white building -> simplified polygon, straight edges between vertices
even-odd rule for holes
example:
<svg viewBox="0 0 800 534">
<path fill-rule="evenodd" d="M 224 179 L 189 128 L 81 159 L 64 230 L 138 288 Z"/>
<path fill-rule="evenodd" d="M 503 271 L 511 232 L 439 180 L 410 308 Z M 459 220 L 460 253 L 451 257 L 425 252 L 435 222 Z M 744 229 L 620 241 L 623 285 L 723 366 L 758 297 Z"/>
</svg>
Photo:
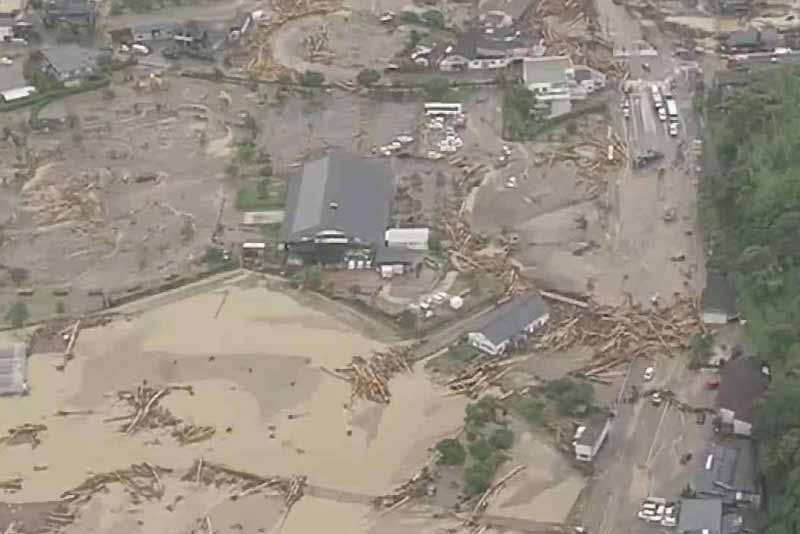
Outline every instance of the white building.
<svg viewBox="0 0 800 534">
<path fill-rule="evenodd" d="M 601 414 L 591 419 L 584 425 L 579 426 L 573 438 L 573 445 L 576 459 L 585 462 L 589 462 L 593 461 L 605 440 L 611 427 L 611 419 L 606 416 Z"/>
<path fill-rule="evenodd" d="M 526 87 L 540 98 L 570 98 L 568 71 L 573 68 L 569 56 L 546 56 L 537 58 L 524 58 L 523 63 L 523 80 Z"/>
<path fill-rule="evenodd" d="M 404 248 L 412 250 L 428 250 L 428 243 L 430 231 L 429 228 L 391 228 L 385 231 L 386 246 L 392 248 Z"/>
</svg>

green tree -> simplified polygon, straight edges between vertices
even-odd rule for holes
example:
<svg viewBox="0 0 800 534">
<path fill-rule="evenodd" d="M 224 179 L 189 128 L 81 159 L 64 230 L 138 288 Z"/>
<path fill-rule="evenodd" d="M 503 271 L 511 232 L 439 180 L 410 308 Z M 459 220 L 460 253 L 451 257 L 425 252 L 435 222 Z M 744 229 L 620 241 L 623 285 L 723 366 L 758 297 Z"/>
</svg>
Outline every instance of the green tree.
<svg viewBox="0 0 800 534">
<path fill-rule="evenodd" d="M 356 80 L 359 85 L 368 86 L 374 85 L 376 83 L 380 80 L 381 76 L 379 72 L 373 69 L 362 69 L 358 74 Z"/>
<path fill-rule="evenodd" d="M 544 389 L 546 395 L 553 400 L 554 400 L 558 409 L 562 414 L 569 415 L 577 415 L 583 412 L 593 404 L 594 398 L 594 391 L 590 384 L 567 377 L 563 377 L 547 384 Z"/>
<path fill-rule="evenodd" d="M 491 465 L 487 463 L 475 463 L 466 470 L 465 476 L 465 480 L 469 494 L 472 495 L 477 495 L 486 491 L 490 485 L 495 472 Z"/>
<path fill-rule="evenodd" d="M 454 439 L 445 439 L 436 444 L 436 449 L 440 454 L 439 463 L 445 465 L 459 465 L 463 464 L 466 458 L 466 453 L 464 448 L 458 440 Z"/>
<path fill-rule="evenodd" d="M 11 306 L 6 315 L 6 321 L 11 324 L 15 328 L 21 328 L 29 318 L 30 314 L 27 306 L 24 302 L 18 301 Z"/>
<path fill-rule="evenodd" d="M 478 462 L 485 462 L 490 459 L 495 450 L 490 443 L 483 437 L 479 437 L 468 445 L 468 449 L 471 456 Z"/>
<path fill-rule="evenodd" d="M 424 12 L 421 17 L 422 21 L 426 24 L 432 27 L 437 28 L 444 28 L 445 24 L 445 18 L 442 12 L 435 9 L 431 9 Z"/>
<path fill-rule="evenodd" d="M 476 402 L 468 404 L 465 409 L 465 423 L 467 427 L 479 428 L 484 426 L 488 423 L 496 420 L 497 400 L 495 397 L 487 395 Z"/>
</svg>

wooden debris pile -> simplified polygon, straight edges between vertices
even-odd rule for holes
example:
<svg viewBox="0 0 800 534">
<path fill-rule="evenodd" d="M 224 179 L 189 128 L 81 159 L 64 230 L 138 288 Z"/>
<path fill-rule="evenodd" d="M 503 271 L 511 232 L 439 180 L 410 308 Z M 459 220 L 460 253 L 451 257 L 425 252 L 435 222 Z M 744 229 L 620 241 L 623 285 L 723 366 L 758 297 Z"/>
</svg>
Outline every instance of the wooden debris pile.
<svg viewBox="0 0 800 534">
<path fill-rule="evenodd" d="M 433 482 L 433 477 L 427 466 L 424 467 L 411 478 L 396 488 L 390 493 L 385 495 L 376 497 L 372 502 L 373 506 L 380 509 L 384 509 L 387 513 L 399 507 L 413 499 L 424 496 L 427 492 L 429 484 Z"/>
<path fill-rule="evenodd" d="M 144 381 L 137 390 L 133 391 L 126 390 L 118 392 L 117 396 L 122 401 L 126 402 L 133 410 L 130 414 L 105 420 L 106 422 L 115 421 L 129 421 L 121 427 L 121 431 L 129 435 L 134 433 L 141 428 L 147 428 L 151 429 L 180 424 L 181 420 L 173 415 L 168 409 L 159 405 L 159 401 L 172 390 L 179 389 L 186 391 L 193 396 L 193 390 L 191 386 L 181 386 L 173 385 L 157 389 L 147 386 Z"/>
<path fill-rule="evenodd" d="M 78 486 L 63 493 L 61 498 L 74 504 L 88 502 L 94 494 L 106 491 L 109 485 L 116 484 L 121 484 L 125 490 L 131 497 L 134 502 L 139 502 L 143 500 L 157 500 L 162 498 L 164 494 L 164 487 L 160 476 L 171 472 L 173 470 L 145 462 L 145 463 L 131 465 L 129 468 L 98 474 L 91 477 Z"/>
<path fill-rule="evenodd" d="M 328 43 L 330 39 L 330 32 L 327 24 L 322 24 L 318 31 L 307 35 L 304 39 L 304 43 L 306 47 L 308 61 L 313 62 L 318 62 L 326 64 L 330 64 L 333 58 L 333 53 L 328 47 Z"/>
<path fill-rule="evenodd" d="M 212 426 L 197 426 L 190 424 L 184 424 L 172 431 L 171 435 L 176 438 L 181 445 L 186 445 L 210 439 L 215 433 L 215 428 Z"/>
<path fill-rule="evenodd" d="M 22 483 L 23 479 L 19 477 L 15 477 L 5 480 L 0 480 L 0 490 L 3 490 L 7 492 L 11 492 L 18 491 L 22 489 Z"/>
<path fill-rule="evenodd" d="M 45 519 L 47 524 L 54 530 L 71 524 L 75 521 L 76 517 L 75 513 L 71 513 L 67 507 L 63 505 L 59 505 L 55 510 L 51 511 L 47 514 Z"/>
<path fill-rule="evenodd" d="M 25 424 L 9 429 L 7 436 L 0 438 L 0 444 L 11 446 L 25 444 L 30 444 L 31 448 L 35 448 L 42 442 L 39 438 L 39 434 L 47 430 L 47 426 L 42 424 Z"/>
<path fill-rule="evenodd" d="M 516 358 L 510 358 L 496 359 L 489 361 L 483 361 L 475 363 L 462 370 L 454 377 L 448 380 L 445 384 L 454 394 L 464 394 L 472 398 L 477 397 L 481 391 L 490 385 L 496 384 L 501 377 L 511 371 L 513 365 L 528 358 L 526 357 L 520 357 Z"/>
<path fill-rule="evenodd" d="M 300 500 L 304 494 L 308 478 L 304 476 L 296 476 L 289 478 L 277 476 L 266 477 L 228 467 L 224 465 L 205 461 L 201 458 L 194 462 L 192 466 L 181 479 L 185 481 L 192 481 L 198 484 L 212 485 L 218 488 L 224 486 L 232 486 L 239 490 L 233 497 L 237 499 L 261 491 L 270 490 L 283 496 L 285 505 L 289 509 Z"/>
<path fill-rule="evenodd" d="M 563 350 L 576 345 L 590 346 L 593 351 L 592 363 L 571 373 L 589 377 L 604 373 L 636 356 L 654 358 L 691 349 L 691 339 L 704 329 L 696 302 L 690 298 L 678 296 L 670 306 L 655 306 L 651 309 L 645 309 L 628 298 L 625 304 L 618 307 L 591 305 L 572 314 L 567 313 L 565 318 L 548 326 L 538 341 L 539 348 L 549 350 Z"/>
<path fill-rule="evenodd" d="M 512 259 L 511 255 L 513 243 L 507 242 L 499 246 L 494 246 L 484 238 L 473 233 L 464 215 L 451 212 L 446 212 L 440 223 L 444 247 L 449 261 L 453 268 L 462 273 L 485 273 L 494 277 L 502 287 L 502 294 L 509 295 L 520 293 L 530 288 L 530 284 L 520 276 L 521 265 Z"/>
<path fill-rule="evenodd" d="M 396 375 L 403 372 L 410 372 L 413 361 L 413 354 L 411 349 L 407 347 L 391 347 L 385 352 L 376 352 L 368 359 L 356 355 L 348 366 L 336 369 L 336 373 L 342 378 L 351 383 L 352 387 L 352 399 L 361 398 L 379 403 L 388 404 L 391 399 L 391 394 L 388 388 L 388 382 Z"/>
<path fill-rule="evenodd" d="M 289 69 L 276 61 L 272 54 L 272 43 L 275 31 L 288 22 L 292 20 L 313 15 L 323 15 L 338 10 L 341 6 L 341 0 L 310 0 L 303 2 L 298 2 L 291 0 L 274 0 L 272 4 L 272 16 L 259 22 L 250 40 L 250 58 L 245 67 L 249 74 L 262 79 L 276 79 L 283 75 L 291 73 Z"/>
</svg>

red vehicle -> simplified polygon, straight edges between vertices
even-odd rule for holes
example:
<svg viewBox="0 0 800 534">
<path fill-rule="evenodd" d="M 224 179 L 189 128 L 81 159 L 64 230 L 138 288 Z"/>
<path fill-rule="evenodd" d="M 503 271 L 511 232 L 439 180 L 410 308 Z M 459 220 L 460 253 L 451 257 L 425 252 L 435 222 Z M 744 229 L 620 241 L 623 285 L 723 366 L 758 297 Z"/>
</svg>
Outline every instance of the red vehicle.
<svg viewBox="0 0 800 534">
<path fill-rule="evenodd" d="M 707 381 L 706 384 L 707 389 L 711 390 L 715 390 L 718 389 L 720 382 L 719 378 L 712 378 Z"/>
</svg>

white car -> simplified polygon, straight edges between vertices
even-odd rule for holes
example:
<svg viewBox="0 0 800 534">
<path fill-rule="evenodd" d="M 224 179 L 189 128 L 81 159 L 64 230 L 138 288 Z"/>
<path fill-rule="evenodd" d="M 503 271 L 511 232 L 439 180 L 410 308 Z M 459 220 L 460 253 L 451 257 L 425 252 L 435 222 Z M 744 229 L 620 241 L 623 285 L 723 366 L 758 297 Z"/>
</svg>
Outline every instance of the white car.
<svg viewBox="0 0 800 534">
<path fill-rule="evenodd" d="M 659 109 L 658 107 L 658 117 L 660 121 L 665 122 L 667 119 L 667 114 L 664 108 L 660 107 Z"/>
<path fill-rule="evenodd" d="M 647 510 L 640 510 L 637 515 L 639 519 L 647 521 L 649 521 L 649 519 L 654 513 L 653 511 Z"/>
<path fill-rule="evenodd" d="M 645 381 L 650 381 L 653 379 L 654 375 L 654 368 L 652 367 L 648 367 L 645 371 L 643 377 Z"/>
<path fill-rule="evenodd" d="M 677 520 L 675 517 L 671 517 L 667 516 L 662 520 L 661 525 L 665 527 L 675 527 L 677 524 Z"/>
<path fill-rule="evenodd" d="M 654 406 L 657 406 L 661 404 L 663 400 L 662 396 L 661 396 L 660 392 L 656 391 L 655 393 L 654 391 L 651 397 L 651 401 Z"/>
<path fill-rule="evenodd" d="M 676 122 L 671 122 L 668 127 L 668 132 L 670 136 L 675 137 L 678 135 L 678 123 Z"/>
</svg>

